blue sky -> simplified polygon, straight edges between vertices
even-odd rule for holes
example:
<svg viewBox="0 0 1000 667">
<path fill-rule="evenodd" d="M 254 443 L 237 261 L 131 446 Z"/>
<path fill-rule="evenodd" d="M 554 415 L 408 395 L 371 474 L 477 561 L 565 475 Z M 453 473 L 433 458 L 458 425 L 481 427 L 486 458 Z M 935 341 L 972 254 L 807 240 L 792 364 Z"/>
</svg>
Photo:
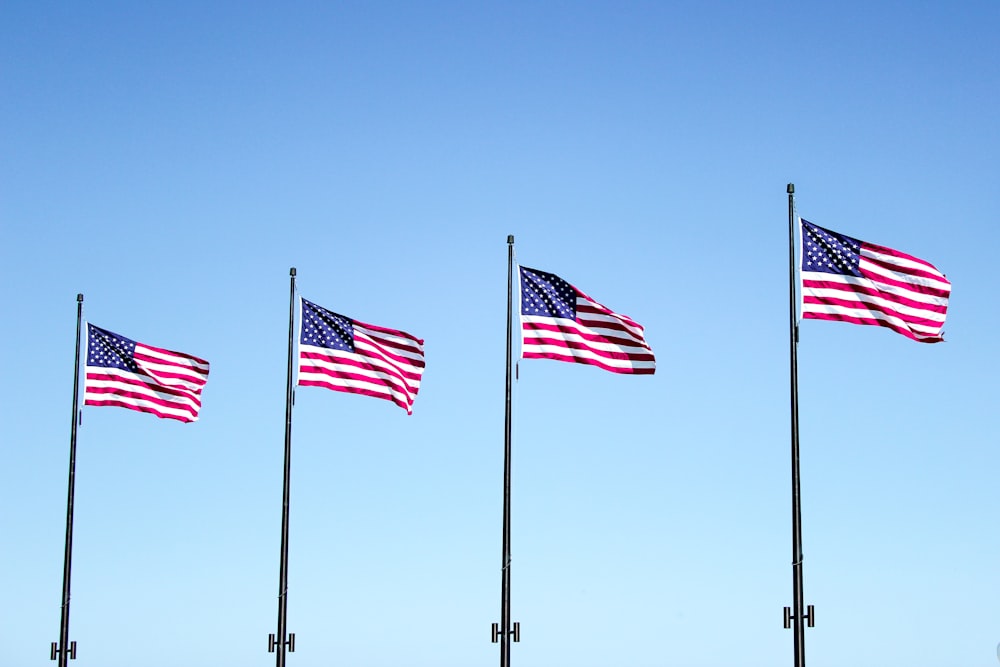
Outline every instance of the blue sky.
<svg viewBox="0 0 1000 667">
<path fill-rule="evenodd" d="M 997 218 L 1000 5 L 994 3 L 714 2 L 372 3 L 5 3 L 0 10 L 0 288 L 8 317 L 2 335 L 0 509 L 3 665 L 48 665 L 48 645 L 58 638 L 77 292 L 83 292 L 87 321 L 140 341 L 201 356 L 212 363 L 200 422 L 186 425 L 116 408 L 85 408 L 79 433 L 71 631 L 82 666 L 270 665 L 265 642 L 276 626 L 289 268 L 297 267 L 302 296 L 359 320 L 404 329 L 425 339 L 427 369 L 412 417 L 385 401 L 309 388 L 298 390 L 293 431 L 288 622 L 298 641 L 288 665 L 460 666 L 497 664 L 489 633 L 500 606 L 506 236 L 515 234 L 518 261 L 556 274 L 644 326 L 659 365 L 656 376 L 630 377 L 544 360 L 522 361 L 514 401 L 512 618 L 522 624 L 511 662 L 519 666 L 791 665 L 792 637 L 780 618 L 791 597 L 786 183 L 796 183 L 798 212 L 818 225 L 926 258 L 947 274 L 954 286 L 944 345 L 920 345 L 881 328 L 804 322 L 799 349 L 805 596 L 818 618 L 805 637 L 809 665 L 993 665 L 1000 640 L 997 412 Z"/>
</svg>

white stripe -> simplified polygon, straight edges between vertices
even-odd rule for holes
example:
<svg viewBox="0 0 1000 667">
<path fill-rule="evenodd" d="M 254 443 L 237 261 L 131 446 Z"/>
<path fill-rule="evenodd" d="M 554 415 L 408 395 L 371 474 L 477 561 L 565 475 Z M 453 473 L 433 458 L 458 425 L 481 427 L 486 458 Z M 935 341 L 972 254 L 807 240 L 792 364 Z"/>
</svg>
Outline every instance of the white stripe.
<svg viewBox="0 0 1000 667">
<path fill-rule="evenodd" d="M 141 343 L 136 343 L 136 351 L 140 351 L 146 355 L 155 357 L 168 364 L 195 369 L 199 369 L 207 373 L 209 370 L 209 364 L 199 362 L 187 357 L 181 356 L 175 353 L 166 352 L 166 353 L 153 349 Z"/>
<path fill-rule="evenodd" d="M 85 392 L 89 394 L 93 390 L 108 388 L 145 396 L 178 405 L 187 405 L 193 410 L 198 410 L 197 401 L 185 396 L 179 396 L 171 394 L 167 397 L 151 388 L 132 384 L 124 381 L 96 379 L 88 377 L 85 381 Z M 104 395 L 95 392 L 94 396 Z"/>
<path fill-rule="evenodd" d="M 320 359 L 299 357 L 302 365 L 312 365 L 332 368 L 334 366 L 350 369 L 354 373 L 371 375 L 373 373 L 355 365 L 341 364 L 340 359 L 369 365 L 395 379 L 400 372 L 398 367 L 380 358 L 368 357 L 345 351 L 306 345 L 301 345 L 300 355 L 304 353 L 309 352 L 321 355 Z M 397 381 L 409 382 L 409 378 L 404 378 Z"/>
<path fill-rule="evenodd" d="M 823 299 L 831 298 L 861 301 L 863 303 L 871 304 L 880 310 L 896 312 L 903 316 L 931 320 L 939 322 L 943 325 L 946 315 L 943 313 L 910 307 L 893 300 L 845 290 L 830 288 L 814 288 L 804 284 L 803 291 L 805 295 Z M 816 304 L 804 304 L 808 307 L 814 306 Z"/>
<path fill-rule="evenodd" d="M 366 354 L 313 346 L 304 344 L 300 346 L 302 351 L 308 351 L 328 357 L 352 359 L 360 363 L 366 363 L 386 373 L 386 377 L 397 377 L 391 373 L 395 373 L 404 376 L 396 381 L 405 383 L 414 393 L 419 389 L 423 368 L 397 362 L 385 358 L 364 341 L 355 338 L 356 348 L 373 349 L 370 353 Z M 322 366 L 324 362 L 310 359 L 303 362 Z M 407 378 L 404 373 L 412 373 L 416 375 L 416 379 Z M 352 367 L 356 373 L 364 373 L 365 371 L 356 367 Z"/>
<path fill-rule="evenodd" d="M 405 336 L 373 330 L 355 322 L 354 327 L 355 335 L 360 332 L 371 339 L 375 341 L 401 346 L 411 351 L 408 356 L 414 356 L 422 359 L 422 346 L 411 338 Z M 391 347 L 395 350 L 399 348 Z"/>
<path fill-rule="evenodd" d="M 578 323 L 579 328 L 591 334 L 608 338 L 616 338 L 630 340 L 637 345 L 644 347 L 648 349 L 648 346 L 641 335 L 637 336 L 632 334 L 628 331 L 624 331 L 618 328 L 608 328 L 596 326 L 589 326 L 588 322 L 585 321 Z"/>
<path fill-rule="evenodd" d="M 96 400 L 107 400 L 111 397 L 126 403 L 148 406 L 167 413 L 180 415 L 197 416 L 200 406 L 188 398 L 172 395 L 168 398 L 142 387 L 115 381 L 98 380 L 87 378 L 85 382 L 85 398 L 92 398 Z M 102 388 L 115 389 L 140 395 L 140 397 L 132 396 L 123 396 L 112 393 L 97 393 L 90 390 Z M 148 396 L 150 400 L 143 399 L 142 396 Z M 158 401 L 170 401 L 165 404 Z"/>
<path fill-rule="evenodd" d="M 803 287 L 809 280 L 838 283 L 846 285 L 854 285 L 874 289 L 887 294 L 900 296 L 905 298 L 934 306 L 948 307 L 948 297 L 943 297 L 925 294 L 863 277 L 849 276 L 822 272 L 802 271 L 802 278 Z"/>
<path fill-rule="evenodd" d="M 184 375 L 186 369 L 170 366 L 155 365 L 136 359 L 136 367 L 147 373 L 155 382 L 164 386 L 183 391 L 199 394 L 206 383 L 207 379 L 203 376 L 171 377 L 166 374 L 177 374 Z"/>
<path fill-rule="evenodd" d="M 616 368 L 634 368 L 638 369 L 655 368 L 655 361 L 632 361 L 625 359 L 609 358 L 583 350 L 553 345 L 537 344 L 531 341 L 525 340 L 524 353 L 551 354 L 575 358 L 592 360 Z"/>
<path fill-rule="evenodd" d="M 870 245 L 863 245 L 859 254 L 864 257 L 868 257 L 889 264 L 911 269 L 921 270 L 940 275 L 943 279 L 944 275 L 928 262 L 912 256 L 904 257 L 898 255 L 880 252 Z"/>
<path fill-rule="evenodd" d="M 323 359 L 309 358 L 300 358 L 300 373 L 310 372 L 310 368 L 320 368 L 372 378 L 372 382 L 387 383 L 393 383 L 401 385 L 410 393 L 416 395 L 420 385 L 420 380 L 413 380 L 395 375 L 393 371 L 398 372 L 397 368 L 380 360 L 363 357 L 349 352 L 339 351 L 302 344 L 300 348 L 300 353 L 311 352 L 323 355 Z M 376 370 L 372 371 L 336 361 L 337 357 L 362 361 L 374 366 Z M 330 378 L 330 382 L 339 382 L 338 378 Z"/>
<path fill-rule="evenodd" d="M 410 392 L 377 378 L 367 379 L 367 377 L 355 378 L 333 377 L 318 370 L 320 365 L 308 366 L 303 365 L 300 367 L 299 382 L 300 386 L 304 381 L 317 382 L 334 387 L 346 387 L 366 389 L 383 396 L 397 398 L 407 404 L 413 404 L 415 392 Z M 343 367 L 338 370 L 358 375 L 357 370 L 350 367 Z M 324 364 L 323 367 L 337 369 L 337 365 Z"/>
<path fill-rule="evenodd" d="M 625 328 L 631 333 L 634 338 L 643 339 L 643 327 L 629 318 L 616 313 L 598 303 L 579 297 L 577 299 L 577 319 L 582 321 L 591 322 L 606 322 L 619 325 Z M 580 306 L 587 305 L 604 310 L 604 314 L 598 313 L 582 312 Z"/>
<path fill-rule="evenodd" d="M 333 377 L 319 370 L 320 366 L 302 366 L 300 370 L 300 380 L 325 383 L 334 386 L 343 386 L 357 388 L 364 388 L 383 395 L 399 397 L 408 402 L 410 395 L 405 391 L 389 385 L 378 379 Z M 350 368 L 341 368 L 344 372 L 351 372 Z M 336 368 L 336 366 L 322 365 L 326 368 Z"/>
<path fill-rule="evenodd" d="M 814 313 L 849 316 L 870 321 L 883 321 L 891 323 L 903 329 L 927 334 L 927 337 L 935 337 L 941 332 L 941 326 L 933 327 L 910 322 L 882 311 L 865 309 L 863 307 L 853 308 L 841 306 L 804 303 L 803 313 Z"/>
<path fill-rule="evenodd" d="M 651 350 L 647 346 L 637 345 L 633 346 L 593 341 L 586 339 L 580 334 L 569 332 L 526 329 L 522 327 L 522 333 L 525 344 L 532 344 L 529 339 L 542 338 L 552 338 L 581 344 L 597 350 L 643 354 L 651 354 Z M 522 316 L 522 322 L 543 324 L 550 325 L 559 323 L 553 322 L 553 318 L 538 316 Z M 597 335 L 615 335 L 622 336 L 621 332 L 613 332 L 606 330 L 593 330 L 582 327 L 568 320 L 563 320 L 576 326 L 579 330 Z"/>
<path fill-rule="evenodd" d="M 866 253 L 863 252 L 859 262 L 859 268 L 866 272 L 875 274 L 895 280 L 912 284 L 946 291 L 950 291 L 950 284 L 942 275 L 942 280 L 937 280 L 930 277 L 916 276 L 902 272 L 893 271 L 883 266 L 875 264 L 866 257 Z M 928 270 L 927 266 L 918 266 L 918 268 Z"/>
<path fill-rule="evenodd" d="M 175 415 L 181 417 L 187 421 L 197 421 L 199 416 L 197 411 L 192 411 L 161 404 L 156 402 L 138 399 L 134 397 L 125 397 L 115 394 L 102 394 L 100 395 L 88 394 L 85 397 L 85 404 L 87 398 L 102 402 L 106 402 L 115 401 L 130 406 L 150 408 L 158 413 L 166 415 Z"/>
<path fill-rule="evenodd" d="M 370 339 L 364 334 L 359 334 L 355 330 L 355 349 L 359 349 L 367 350 L 366 354 L 362 355 L 366 357 L 375 356 L 384 359 L 386 363 L 408 369 L 412 372 L 422 372 L 422 367 L 416 366 L 405 360 L 412 360 L 419 361 L 423 359 L 422 355 L 387 346 L 377 347 L 379 341 Z M 387 357 L 388 353 L 403 357 L 403 361 L 398 360 Z"/>
<path fill-rule="evenodd" d="M 108 386 L 118 386 L 133 392 L 139 392 L 149 395 L 158 395 L 162 394 L 169 397 L 163 399 L 178 403 L 188 404 L 197 409 L 200 398 L 200 392 L 189 392 L 177 387 L 170 387 L 170 389 L 181 392 L 180 395 L 167 392 L 158 392 L 156 381 L 151 383 L 150 379 L 134 373 L 115 368 L 92 366 L 87 366 L 84 373 L 95 373 L 112 376 L 119 379 L 109 381 L 89 378 L 85 376 L 85 388 L 91 386 L 99 387 Z M 133 384 L 129 381 L 135 382 L 140 384 Z"/>
<path fill-rule="evenodd" d="M 207 371 L 208 366 L 193 362 L 188 364 L 185 359 L 160 353 L 141 344 L 136 344 L 136 352 L 146 356 L 150 356 L 163 361 L 163 363 L 157 363 L 138 358 L 134 359 L 136 366 L 150 375 L 156 381 L 164 386 L 189 391 L 196 394 L 200 393 L 207 381 L 207 374 L 199 374 L 194 369 L 203 368 Z M 183 377 L 168 377 L 164 374 L 177 374 Z"/>
</svg>

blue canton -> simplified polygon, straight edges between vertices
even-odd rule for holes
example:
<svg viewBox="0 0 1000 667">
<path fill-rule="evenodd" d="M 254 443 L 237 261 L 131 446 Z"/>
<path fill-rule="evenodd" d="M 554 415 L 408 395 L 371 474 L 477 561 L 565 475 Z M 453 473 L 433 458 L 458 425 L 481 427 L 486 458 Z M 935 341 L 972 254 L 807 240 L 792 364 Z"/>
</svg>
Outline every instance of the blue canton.
<svg viewBox="0 0 1000 667">
<path fill-rule="evenodd" d="M 804 271 L 821 272 L 862 277 L 859 267 L 861 242 L 854 238 L 831 231 L 802 219 L 802 236 L 803 252 L 801 269 Z"/>
<path fill-rule="evenodd" d="M 354 340 L 353 321 L 349 318 L 325 309 L 302 298 L 302 317 L 300 343 L 325 348 L 344 350 L 351 352 L 355 351 Z"/>
<path fill-rule="evenodd" d="M 87 366 L 98 367 L 117 368 L 136 373 L 138 369 L 134 359 L 135 341 L 95 326 L 88 323 Z"/>
<path fill-rule="evenodd" d="M 565 318 L 575 320 L 577 297 L 574 288 L 566 281 L 553 274 L 520 266 L 521 302 L 521 315 Z"/>
</svg>

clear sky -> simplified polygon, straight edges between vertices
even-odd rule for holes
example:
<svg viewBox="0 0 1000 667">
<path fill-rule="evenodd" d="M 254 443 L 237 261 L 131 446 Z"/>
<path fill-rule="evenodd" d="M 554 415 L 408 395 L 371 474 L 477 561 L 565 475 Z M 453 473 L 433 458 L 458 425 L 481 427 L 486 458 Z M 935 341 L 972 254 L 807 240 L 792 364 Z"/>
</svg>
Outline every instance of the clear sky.
<svg viewBox="0 0 1000 667">
<path fill-rule="evenodd" d="M 511 662 L 518 667 L 791 666 L 793 633 L 782 628 L 782 607 L 792 603 L 786 183 L 795 182 L 799 214 L 824 227 L 926 258 L 950 276 L 954 289 L 944 345 L 921 345 L 884 329 L 806 320 L 799 347 L 805 600 L 817 610 L 805 640 L 809 666 L 995 666 L 1000 632 L 1000 506 L 997 387 L 1000 52 L 1000 5 L 994 0 L 955 2 L 60 2 L 8 0 L 0 8 L 0 261 L 3 306 L 0 458 L 0 665 L 48 665 L 49 642 L 58 639 L 77 292 L 84 292 L 86 320 L 136 340 L 201 356 L 212 363 L 200 422 L 184 424 L 118 408 L 85 408 L 79 433 L 71 625 L 81 667 L 266 666 L 267 633 L 276 631 L 289 269 L 297 266 L 300 294 L 325 308 L 424 337 L 428 369 L 411 417 L 387 401 L 301 387 L 294 410 L 288 622 L 298 641 L 288 666 L 465 667 L 499 663 L 489 627 L 500 615 L 506 237 L 515 234 L 518 261 L 556 274 L 644 326 L 659 366 L 654 376 L 629 377 L 547 360 L 522 360 L 514 400 L 512 619 L 522 624 Z"/>
</svg>

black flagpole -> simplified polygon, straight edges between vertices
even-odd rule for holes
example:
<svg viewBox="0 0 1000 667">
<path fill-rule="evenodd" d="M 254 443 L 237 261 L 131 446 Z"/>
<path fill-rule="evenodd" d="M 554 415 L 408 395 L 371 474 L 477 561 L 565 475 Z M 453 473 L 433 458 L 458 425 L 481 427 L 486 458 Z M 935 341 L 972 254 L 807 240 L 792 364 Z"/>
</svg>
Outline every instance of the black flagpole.
<svg viewBox="0 0 1000 667">
<path fill-rule="evenodd" d="M 789 268 L 790 360 L 792 503 L 792 558 L 793 580 L 793 608 L 784 607 L 784 628 L 794 627 L 794 667 L 805 667 L 805 622 L 810 627 L 814 627 L 814 610 L 811 604 L 804 611 L 802 534 L 801 525 L 801 503 L 799 461 L 799 438 L 797 377 L 798 309 L 795 270 L 796 249 L 795 244 L 795 229 L 796 221 L 794 201 L 794 183 L 787 186 L 789 213 Z"/>
<path fill-rule="evenodd" d="M 512 391 L 512 343 L 514 260 L 514 235 L 509 235 L 507 239 L 508 245 L 508 287 L 506 349 L 505 420 L 504 439 L 504 472 L 502 568 L 501 609 L 501 622 L 492 624 L 492 643 L 500 642 L 500 667 L 510 667 L 510 641 L 519 642 L 519 623 L 510 624 L 510 573 L 511 559 L 510 538 L 511 510 L 510 506 Z"/>
<path fill-rule="evenodd" d="M 295 284 L 296 270 L 293 266 L 290 270 L 290 297 L 287 372 L 285 437 L 284 446 L 284 467 L 280 566 L 279 583 L 277 635 L 273 634 L 269 635 L 269 652 L 276 652 L 276 667 L 284 667 L 286 662 L 286 649 L 293 653 L 295 649 L 295 636 L 293 632 L 286 636 L 288 559 L 291 436 L 293 397 L 293 363 Z"/>
<path fill-rule="evenodd" d="M 73 524 L 73 518 L 75 487 L 75 471 L 78 416 L 80 346 L 82 322 L 83 294 L 77 294 L 77 303 L 76 342 L 73 383 L 73 397 L 67 503 L 67 511 L 65 541 L 60 633 L 59 643 L 51 643 L 50 659 L 57 660 L 59 667 L 65 667 L 69 659 L 76 659 L 76 641 L 69 642 L 69 626 Z"/>
</svg>

